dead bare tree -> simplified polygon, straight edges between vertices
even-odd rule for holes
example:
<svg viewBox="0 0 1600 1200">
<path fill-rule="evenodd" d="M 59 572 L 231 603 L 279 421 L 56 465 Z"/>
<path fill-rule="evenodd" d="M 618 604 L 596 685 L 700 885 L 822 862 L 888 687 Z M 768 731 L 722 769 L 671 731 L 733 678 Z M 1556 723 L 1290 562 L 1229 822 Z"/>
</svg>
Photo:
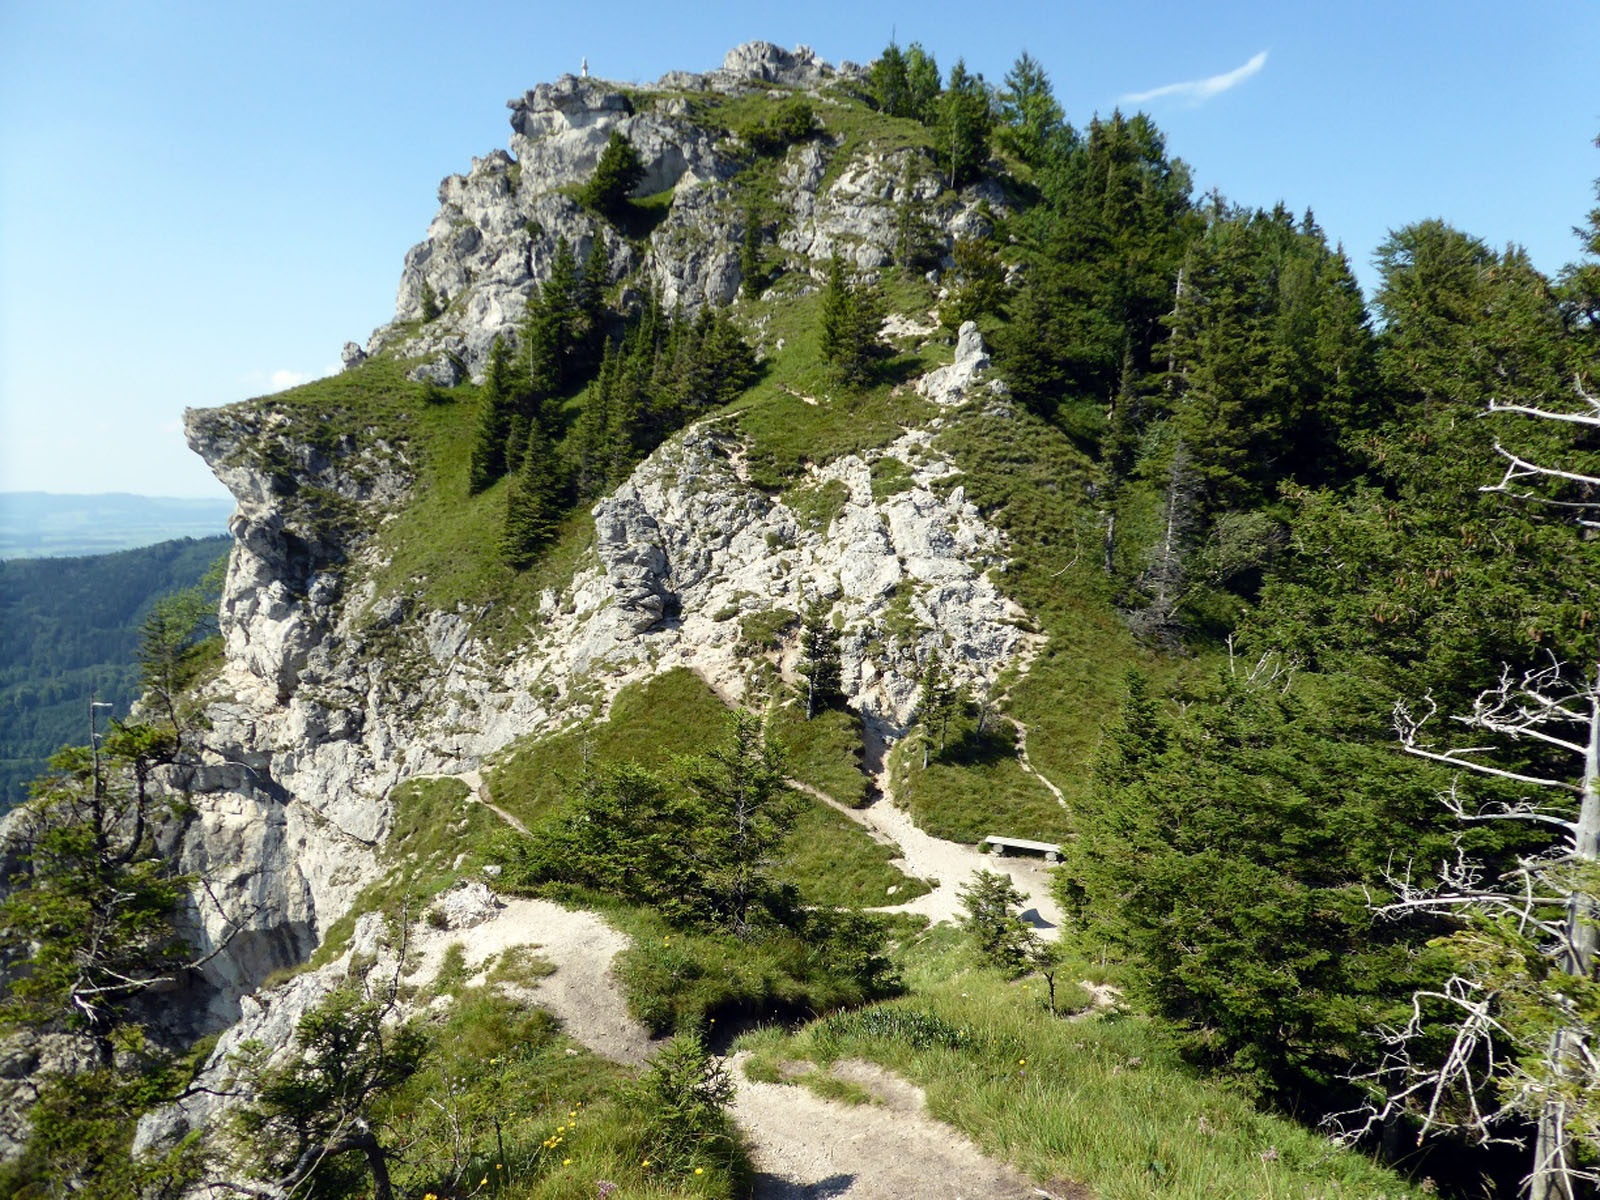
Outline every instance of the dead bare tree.
<svg viewBox="0 0 1600 1200">
<path fill-rule="evenodd" d="M 1439 709 L 1430 696 L 1417 706 L 1397 701 L 1393 722 L 1405 752 L 1464 772 L 1527 787 L 1531 792 L 1517 801 L 1471 802 L 1454 783 L 1443 800 L 1462 823 L 1526 822 L 1555 832 L 1555 842 L 1542 852 L 1523 854 L 1497 875 L 1460 846 L 1430 882 L 1418 883 L 1409 865 L 1391 875 L 1392 898 L 1375 909 L 1383 917 L 1429 914 L 1457 919 L 1462 926 L 1450 940 L 1461 969 L 1439 989 L 1416 993 L 1406 1025 L 1386 1031 L 1387 1059 L 1364 1080 L 1384 1090 L 1389 1100 L 1370 1114 L 1366 1129 L 1406 1108 L 1422 1112 L 1422 1132 L 1451 1127 L 1490 1142 L 1513 1119 L 1532 1121 L 1537 1131 L 1527 1186 L 1532 1200 L 1574 1200 L 1580 1184 L 1600 1182 L 1600 1170 L 1579 1164 L 1576 1145 L 1600 1152 L 1600 982 L 1596 976 L 1600 910 L 1600 665 L 1577 669 L 1554 657 L 1524 671 L 1503 666 L 1498 681 L 1452 720 L 1487 737 L 1482 743 L 1461 746 L 1430 740 Z M 1600 527 L 1600 478 L 1534 461 L 1496 441 L 1495 450 L 1507 463 L 1501 480 L 1482 489 L 1549 506 L 1586 528 Z M 1580 412 L 1494 399 L 1489 411 L 1600 430 L 1600 399 L 1575 380 Z M 1413 1048 L 1442 1021 L 1450 1036 L 1444 1056 L 1425 1061 Z M 1502 753 L 1517 744 L 1542 748 L 1535 761 L 1557 764 L 1513 769 Z"/>
</svg>

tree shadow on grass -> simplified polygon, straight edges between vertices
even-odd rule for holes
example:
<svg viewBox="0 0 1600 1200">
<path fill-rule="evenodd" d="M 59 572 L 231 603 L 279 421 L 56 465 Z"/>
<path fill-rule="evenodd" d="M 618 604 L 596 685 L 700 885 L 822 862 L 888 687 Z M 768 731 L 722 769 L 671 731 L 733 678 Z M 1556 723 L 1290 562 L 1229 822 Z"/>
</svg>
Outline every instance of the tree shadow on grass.
<svg viewBox="0 0 1600 1200">
<path fill-rule="evenodd" d="M 1015 734 L 1007 728 L 987 728 L 981 734 L 973 727 L 961 730 L 959 734 L 950 740 L 937 756 L 938 761 L 947 765 L 968 767 L 987 766 L 1016 756 Z"/>
</svg>

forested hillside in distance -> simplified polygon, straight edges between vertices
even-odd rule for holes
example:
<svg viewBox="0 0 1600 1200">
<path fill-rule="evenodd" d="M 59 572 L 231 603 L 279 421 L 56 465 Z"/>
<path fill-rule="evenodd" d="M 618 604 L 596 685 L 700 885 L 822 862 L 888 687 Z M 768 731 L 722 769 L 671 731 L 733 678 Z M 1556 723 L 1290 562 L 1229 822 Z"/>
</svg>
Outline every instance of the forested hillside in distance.
<svg viewBox="0 0 1600 1200">
<path fill-rule="evenodd" d="M 185 539 L 105 555 L 0 561 L 0 734 L 0 811 L 26 797 L 28 783 L 43 773 L 49 756 L 59 747 L 87 741 L 89 696 L 111 704 L 110 715 L 124 719 L 140 688 L 136 658 L 142 622 L 158 599 L 195 585 L 227 550 L 228 538 Z"/>
<path fill-rule="evenodd" d="M 106 554 L 181 538 L 207 538 L 223 535 L 233 503 L 226 499 L 154 497 L 123 493 L 63 494 L 36 492 L 0 492 L 0 560 Z"/>
</svg>

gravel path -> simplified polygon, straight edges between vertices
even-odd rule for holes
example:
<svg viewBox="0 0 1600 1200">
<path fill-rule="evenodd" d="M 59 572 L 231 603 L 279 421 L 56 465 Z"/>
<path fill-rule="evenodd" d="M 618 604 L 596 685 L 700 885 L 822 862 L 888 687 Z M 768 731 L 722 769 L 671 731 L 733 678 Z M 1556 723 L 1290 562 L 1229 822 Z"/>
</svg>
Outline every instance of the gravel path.
<svg viewBox="0 0 1600 1200">
<path fill-rule="evenodd" d="M 847 1105 L 825 1100 L 800 1086 L 753 1082 L 743 1077 L 741 1055 L 730 1064 L 739 1083 L 733 1114 L 753 1140 L 756 1200 L 822 1200 L 827 1197 L 854 1200 L 1009 1200 L 1040 1195 L 1023 1177 L 1009 1167 L 987 1157 L 959 1132 L 927 1116 L 922 1090 L 871 1063 L 839 1062 L 833 1073 L 865 1088 L 875 1097 L 873 1104 Z"/>
<path fill-rule="evenodd" d="M 863 1087 L 875 1098 L 872 1104 L 851 1105 L 825 1100 L 801 1086 L 755 1082 L 744 1077 L 741 1055 L 728 1063 L 738 1088 L 732 1111 L 750 1143 L 757 1173 L 752 1200 L 1012 1200 L 1051 1195 L 1035 1188 L 1010 1167 L 981 1153 L 963 1134 L 927 1115 L 922 1090 L 879 1067 L 863 1062 L 836 1063 L 832 1072 Z M 544 900 L 513 900 L 468 928 L 422 933 L 420 975 L 436 976 L 448 945 L 461 943 L 469 964 L 480 964 L 514 946 L 533 946 L 556 970 L 527 989 L 528 1000 L 552 1011 L 570 1035 L 604 1057 L 630 1064 L 644 1063 L 654 1046 L 645 1029 L 632 1020 L 611 971 L 613 958 L 628 945 L 627 937 L 590 912 L 571 911 Z M 936 923 L 960 917 L 959 889 L 978 870 L 1000 871 L 1010 877 L 1030 905 L 1021 915 L 1047 938 L 1055 935 L 1061 916 L 1049 892 L 1047 866 L 1036 860 L 999 857 L 925 834 L 886 798 L 856 810 L 801 782 L 790 781 L 862 825 L 877 841 L 897 848 L 895 865 L 910 875 L 938 882 L 934 890 L 905 904 L 877 910 L 921 913 Z M 458 775 L 470 790 L 472 802 L 484 803 L 515 828 L 522 824 L 491 801 L 479 771 Z"/>
<path fill-rule="evenodd" d="M 1041 860 L 982 854 L 973 847 L 936 838 L 917 828 L 904 810 L 881 798 L 862 808 L 851 808 L 801 781 L 789 780 L 794 787 L 823 801 L 867 829 L 880 842 L 897 847 L 900 854 L 892 863 L 907 874 L 938 884 L 931 892 L 900 905 L 879 907 L 869 911 L 918 913 L 927 916 L 932 922 L 957 921 L 962 915 L 959 891 L 979 869 L 1008 875 L 1027 901 L 1021 916 L 1047 940 L 1058 936 L 1061 913 L 1049 889 L 1049 866 Z"/>
</svg>

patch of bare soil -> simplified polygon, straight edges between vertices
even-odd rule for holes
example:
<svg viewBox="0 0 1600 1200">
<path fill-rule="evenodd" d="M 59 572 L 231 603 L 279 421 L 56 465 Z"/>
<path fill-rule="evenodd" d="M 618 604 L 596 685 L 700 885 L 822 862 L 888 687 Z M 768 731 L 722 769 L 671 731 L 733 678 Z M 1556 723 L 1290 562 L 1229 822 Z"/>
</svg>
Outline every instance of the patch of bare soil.
<svg viewBox="0 0 1600 1200">
<path fill-rule="evenodd" d="M 958 1131 L 926 1115 L 921 1089 L 874 1065 L 862 1062 L 840 1063 L 834 1074 L 867 1089 L 880 1103 L 853 1106 L 825 1100 L 799 1086 L 756 1082 L 743 1078 L 741 1055 L 730 1064 L 739 1082 L 733 1109 L 736 1119 L 751 1137 L 756 1174 L 755 1200 L 1020 1200 L 1041 1194 L 1013 1168 L 987 1157 Z"/>
<path fill-rule="evenodd" d="M 612 959 L 629 944 L 628 938 L 593 913 L 568 910 L 544 900 L 513 899 L 486 920 L 464 929 L 423 935 L 418 974 L 423 979 L 435 978 L 447 947 L 461 943 L 470 969 L 516 946 L 530 946 L 556 970 L 531 985 L 517 985 L 529 1002 L 550 1010 L 573 1038 L 605 1057 L 628 1064 L 642 1064 L 651 1052 L 653 1042 L 644 1028 L 631 1018 L 621 993 L 611 975 Z"/>
</svg>

